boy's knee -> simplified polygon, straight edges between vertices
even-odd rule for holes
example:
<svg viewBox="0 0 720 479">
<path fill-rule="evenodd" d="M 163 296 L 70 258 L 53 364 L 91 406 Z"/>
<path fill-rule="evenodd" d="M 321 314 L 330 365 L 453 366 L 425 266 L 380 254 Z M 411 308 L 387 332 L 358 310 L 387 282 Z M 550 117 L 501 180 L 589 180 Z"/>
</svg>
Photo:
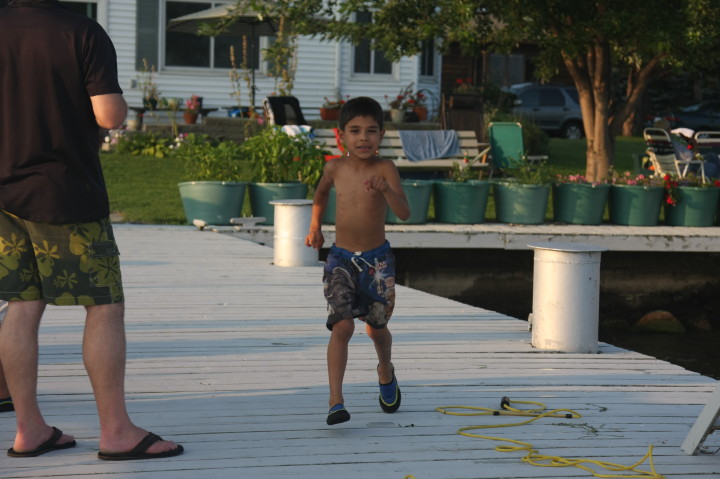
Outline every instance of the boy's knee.
<svg viewBox="0 0 720 479">
<path fill-rule="evenodd" d="M 354 333 L 355 325 L 353 319 L 343 319 L 333 324 L 332 331 L 332 335 L 337 337 L 343 339 L 349 340 Z"/>
<path fill-rule="evenodd" d="M 368 336 L 374 341 L 382 340 L 386 338 L 390 335 L 389 329 L 387 327 L 379 328 L 373 328 L 370 324 L 366 324 L 366 332 Z"/>
</svg>

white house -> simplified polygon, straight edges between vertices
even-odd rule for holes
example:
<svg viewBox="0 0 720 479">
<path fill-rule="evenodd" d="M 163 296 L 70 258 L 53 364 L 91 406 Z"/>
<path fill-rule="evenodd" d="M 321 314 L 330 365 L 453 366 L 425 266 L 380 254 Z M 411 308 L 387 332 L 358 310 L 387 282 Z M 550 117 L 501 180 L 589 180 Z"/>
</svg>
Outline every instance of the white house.
<svg viewBox="0 0 720 479">
<path fill-rule="evenodd" d="M 194 94 L 202 96 L 206 107 L 221 107 L 235 104 L 229 74 L 229 43 L 236 42 L 236 55 L 240 50 L 240 38 L 220 37 L 212 38 L 167 31 L 166 26 L 170 19 L 225 3 L 211 0 L 178 1 L 174 0 L 96 0 L 86 1 L 66 0 L 62 3 L 93 16 L 108 32 L 117 49 L 120 81 L 129 105 L 141 105 L 142 93 L 138 86 L 138 77 L 144 58 L 157 69 L 156 82 L 162 97 L 187 98 Z M 301 37 L 298 46 L 298 66 L 292 94 L 298 98 L 306 119 L 318 119 L 323 97 L 370 96 L 385 105 L 385 94 L 392 98 L 404 87 L 411 83 L 428 96 L 431 113 L 437 109 L 440 92 L 441 55 L 430 47 L 422 55 L 406 57 L 395 63 L 390 63 L 367 43 L 356 47 L 348 43 L 326 42 L 307 37 Z M 272 93 L 275 83 L 274 78 L 268 76 L 268 63 L 260 63 L 256 69 L 256 107 L 260 106 L 261 100 Z M 259 37 L 260 49 L 267 45 L 268 37 Z M 248 98 L 247 89 L 243 83 L 242 99 Z M 225 111 L 219 110 L 212 115 L 224 115 Z"/>
</svg>

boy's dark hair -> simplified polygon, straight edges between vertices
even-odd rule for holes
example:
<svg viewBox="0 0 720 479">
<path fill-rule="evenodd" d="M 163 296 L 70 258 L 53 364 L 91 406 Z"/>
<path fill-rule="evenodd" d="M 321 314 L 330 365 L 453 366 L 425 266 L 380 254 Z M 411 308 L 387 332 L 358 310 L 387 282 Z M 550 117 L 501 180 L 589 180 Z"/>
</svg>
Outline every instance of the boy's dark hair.
<svg viewBox="0 0 720 479">
<path fill-rule="evenodd" d="M 380 129 L 384 129 L 384 124 L 383 119 L 384 113 L 380 104 L 374 99 L 367 97 L 356 97 L 346 102 L 342 107 L 339 114 L 339 129 L 344 130 L 347 123 L 354 118 L 360 116 L 367 116 L 372 118 L 377 122 Z"/>
</svg>

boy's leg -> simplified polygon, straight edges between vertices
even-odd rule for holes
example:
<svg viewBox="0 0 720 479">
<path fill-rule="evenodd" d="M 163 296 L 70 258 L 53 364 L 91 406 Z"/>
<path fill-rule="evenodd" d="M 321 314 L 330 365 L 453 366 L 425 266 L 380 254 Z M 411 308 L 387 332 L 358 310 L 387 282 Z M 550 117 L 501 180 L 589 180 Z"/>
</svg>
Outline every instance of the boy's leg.
<svg viewBox="0 0 720 479">
<path fill-rule="evenodd" d="M 386 384 L 391 382 L 393 377 L 393 367 L 391 363 L 392 335 L 387 327 L 380 329 L 373 328 L 368 324 L 366 324 L 366 333 L 373 341 L 378 358 L 378 369 L 379 383 Z"/>
<path fill-rule="evenodd" d="M 120 453 L 130 451 L 149 433 L 134 425 L 127 413 L 124 388 L 126 349 L 124 322 L 124 302 L 104 305 L 86 306 L 87 313 L 83 343 L 83 358 L 95 395 L 100 423 L 100 450 L 104 453 Z M 147 454 L 156 454 L 176 449 L 178 445 L 171 441 L 158 441 L 147 449 Z"/>
<path fill-rule="evenodd" d="M 327 353 L 329 384 L 330 389 L 329 406 L 332 407 L 338 404 L 343 404 L 344 400 L 342 390 L 342 386 L 348 358 L 348 345 L 354 331 L 355 326 L 353 319 L 343 319 L 334 324 L 328 346 Z"/>
<path fill-rule="evenodd" d="M 25 452 L 34 450 L 52 436 L 53 430 L 45 421 L 40 411 L 37 400 L 38 342 L 38 330 L 45 303 L 41 300 L 35 301 L 11 301 L 0 331 L 0 358 L 15 405 L 17 428 L 13 449 L 17 452 Z M 74 441 L 72 436 L 64 435 L 57 440 L 57 446 Z"/>
</svg>

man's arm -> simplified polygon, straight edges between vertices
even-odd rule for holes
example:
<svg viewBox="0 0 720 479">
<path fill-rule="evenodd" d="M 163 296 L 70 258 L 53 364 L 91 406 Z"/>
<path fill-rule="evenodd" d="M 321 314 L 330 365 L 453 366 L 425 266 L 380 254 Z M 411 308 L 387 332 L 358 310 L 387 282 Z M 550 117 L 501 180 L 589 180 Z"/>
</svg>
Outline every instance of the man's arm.
<svg viewBox="0 0 720 479">
<path fill-rule="evenodd" d="M 123 123 L 127 115 L 127 104 L 122 94 L 116 93 L 111 94 L 97 95 L 91 97 L 92 106 L 98 125 L 103 128 L 110 129 L 119 128 Z"/>
</svg>

